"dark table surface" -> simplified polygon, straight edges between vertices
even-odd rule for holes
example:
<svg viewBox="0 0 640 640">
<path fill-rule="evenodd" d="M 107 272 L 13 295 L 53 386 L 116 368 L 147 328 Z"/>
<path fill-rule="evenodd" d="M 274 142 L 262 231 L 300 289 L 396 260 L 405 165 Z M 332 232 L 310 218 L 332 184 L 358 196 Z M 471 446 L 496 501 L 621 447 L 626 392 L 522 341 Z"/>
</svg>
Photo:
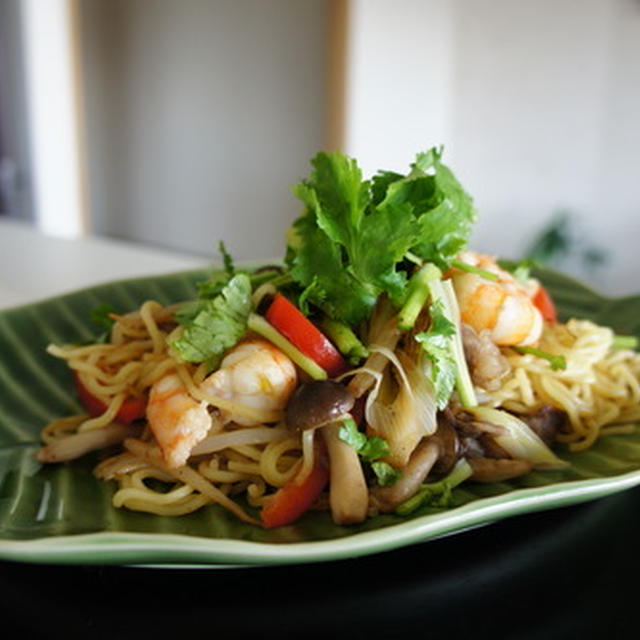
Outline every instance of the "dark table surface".
<svg viewBox="0 0 640 640">
<path fill-rule="evenodd" d="M 317 637 L 321 636 L 367 638 L 416 636 L 427 638 L 634 638 L 640 637 L 640 487 L 585 504 L 520 516 L 445 538 L 381 554 L 330 563 L 274 567 L 218 569 L 165 569 L 101 566 L 53 566 L 0 562 L 1 628 L 18 630 L 30 638 L 58 636 L 76 638 L 174 637 L 185 634 L 204 637 Z"/>
</svg>

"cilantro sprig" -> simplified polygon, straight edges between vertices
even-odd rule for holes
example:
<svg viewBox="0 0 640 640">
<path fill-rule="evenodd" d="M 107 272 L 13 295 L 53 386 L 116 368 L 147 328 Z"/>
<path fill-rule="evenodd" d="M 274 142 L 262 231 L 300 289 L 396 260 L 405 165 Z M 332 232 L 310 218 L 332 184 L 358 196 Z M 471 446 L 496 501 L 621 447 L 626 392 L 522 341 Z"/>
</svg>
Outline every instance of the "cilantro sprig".
<svg viewBox="0 0 640 640">
<path fill-rule="evenodd" d="M 631 335 L 614 335 L 612 341 L 612 348 L 617 349 L 623 349 L 634 350 L 638 348 L 639 342 L 638 337 Z"/>
<path fill-rule="evenodd" d="M 330 317 L 353 326 L 368 317 L 380 294 L 385 292 L 399 307 L 407 294 L 407 275 L 403 264 L 406 259 L 429 261 L 445 269 L 467 241 L 475 215 L 471 200 L 452 173 L 441 161 L 441 149 L 433 149 L 418 155 L 407 176 L 391 172 L 380 172 L 370 181 L 365 181 L 356 161 L 340 153 L 320 153 L 313 159 L 311 176 L 294 188 L 294 193 L 305 205 L 305 212 L 294 223 L 288 237 L 287 261 L 293 280 L 302 288 L 301 299 L 323 310 Z"/>
<path fill-rule="evenodd" d="M 115 321 L 112 315 L 116 313 L 115 307 L 108 303 L 100 303 L 90 311 L 90 319 L 94 324 L 103 329 L 103 331 L 95 340 L 95 342 L 107 342 Z"/>
<path fill-rule="evenodd" d="M 452 470 L 444 477 L 437 481 L 423 484 L 415 495 L 399 505 L 396 509 L 397 514 L 403 516 L 408 515 L 423 506 L 427 506 L 435 508 L 451 508 L 455 503 L 453 489 L 469 478 L 472 474 L 472 469 L 465 458 L 461 458 L 454 466 Z"/>
<path fill-rule="evenodd" d="M 442 300 L 435 300 L 430 306 L 429 311 L 431 323 L 427 331 L 419 333 L 415 336 L 416 341 L 420 343 L 425 354 L 431 363 L 430 376 L 436 395 L 436 403 L 439 409 L 443 409 L 448 403 L 455 386 L 458 372 L 458 367 L 451 346 L 451 340 L 456 332 L 456 327 L 446 316 Z"/>
<path fill-rule="evenodd" d="M 182 336 L 171 343 L 185 361 L 196 363 L 207 362 L 212 368 L 225 350 L 235 345 L 246 331 L 248 318 L 252 308 L 251 297 L 251 284 L 249 276 L 243 273 L 237 273 L 212 298 L 199 300 L 176 313 L 176 318 L 183 326 Z"/>
<path fill-rule="evenodd" d="M 390 454 L 389 446 L 386 440 L 378 436 L 367 436 L 358 430 L 356 423 L 353 419 L 348 418 L 344 420 L 338 432 L 339 438 L 351 446 L 359 455 L 363 460 L 369 463 L 378 480 L 379 486 L 387 486 L 393 484 L 399 476 L 399 472 L 386 462 L 379 459 Z"/>
<path fill-rule="evenodd" d="M 108 343 L 110 339 L 111 331 L 116 321 L 112 316 L 117 313 L 115 308 L 110 303 L 100 303 L 91 309 L 89 313 L 89 318 L 93 324 L 102 329 L 101 333 L 82 344 L 95 344 L 93 343 L 103 344 Z"/>
<path fill-rule="evenodd" d="M 562 355 L 554 354 L 545 351 L 538 348 L 526 346 L 513 346 L 512 349 L 521 354 L 524 355 L 528 354 L 546 360 L 550 363 L 551 369 L 554 371 L 566 370 L 567 366 L 566 358 Z"/>
</svg>

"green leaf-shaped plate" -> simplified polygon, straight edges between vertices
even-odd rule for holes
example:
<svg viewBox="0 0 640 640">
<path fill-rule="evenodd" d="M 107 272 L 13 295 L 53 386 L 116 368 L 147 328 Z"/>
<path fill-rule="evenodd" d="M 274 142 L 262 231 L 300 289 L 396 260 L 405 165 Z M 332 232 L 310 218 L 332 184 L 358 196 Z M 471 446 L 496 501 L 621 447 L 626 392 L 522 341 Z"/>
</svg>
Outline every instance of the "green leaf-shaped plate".
<svg viewBox="0 0 640 640">
<path fill-rule="evenodd" d="M 484 485 L 469 485 L 455 492 L 458 507 L 446 511 L 424 510 L 410 518 L 380 516 L 353 527 L 334 526 L 328 513 L 311 513 L 293 526 L 267 531 L 240 522 L 216 505 L 184 517 L 162 517 L 112 508 L 113 485 L 96 481 L 91 472 L 97 458 L 88 458 L 74 463 L 42 467 L 35 462 L 39 431 L 48 420 L 79 410 L 72 391 L 71 376 L 64 363 L 45 354 L 46 344 L 90 339 L 96 332 L 89 319 L 89 310 L 104 301 L 123 311 L 137 307 L 143 300 L 153 298 L 164 304 L 193 297 L 195 281 L 203 278 L 203 272 L 190 272 L 155 278 L 115 282 L 0 313 L 0 558 L 32 562 L 114 564 L 266 564 L 315 562 L 369 554 L 427 540 L 514 515 L 593 499 L 640 484 L 640 434 L 607 437 L 587 452 L 561 455 L 571 463 L 567 470 L 532 473 L 515 482 Z M 613 327 L 619 333 L 640 335 L 640 297 L 613 300 L 602 297 L 577 282 L 555 273 L 540 273 L 556 302 L 562 317 L 585 317 Z"/>
</svg>

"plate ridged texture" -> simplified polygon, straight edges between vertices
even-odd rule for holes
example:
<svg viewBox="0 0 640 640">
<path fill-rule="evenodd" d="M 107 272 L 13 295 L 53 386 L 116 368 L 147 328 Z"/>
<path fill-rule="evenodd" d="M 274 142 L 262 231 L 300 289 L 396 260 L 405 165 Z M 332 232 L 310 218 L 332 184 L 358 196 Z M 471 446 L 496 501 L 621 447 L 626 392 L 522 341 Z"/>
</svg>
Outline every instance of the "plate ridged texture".
<svg viewBox="0 0 640 640">
<path fill-rule="evenodd" d="M 188 516 L 169 518 L 112 508 L 113 484 L 98 482 L 91 473 L 98 456 L 69 464 L 42 467 L 34 461 L 40 429 L 48 420 L 80 410 L 72 392 L 71 375 L 65 364 L 44 352 L 47 344 L 84 341 L 96 334 L 88 312 L 103 301 L 124 312 L 151 298 L 165 304 L 193 297 L 196 281 L 207 275 L 200 271 L 106 284 L 0 313 L 0 557 L 51 562 L 263 563 L 329 559 L 369 553 L 427 539 L 519 513 L 592 499 L 640 483 L 640 434 L 606 437 L 586 453 L 560 454 L 572 464 L 565 471 L 535 472 L 515 482 L 467 486 L 454 492 L 459 508 L 447 511 L 422 510 L 409 519 L 381 515 L 355 527 L 336 527 L 326 513 L 312 513 L 293 526 L 267 531 L 240 522 L 224 510 L 213 505 Z M 640 296 L 611 301 L 563 275 L 547 271 L 539 273 L 557 304 L 561 317 L 586 317 L 626 334 L 640 335 Z"/>
</svg>

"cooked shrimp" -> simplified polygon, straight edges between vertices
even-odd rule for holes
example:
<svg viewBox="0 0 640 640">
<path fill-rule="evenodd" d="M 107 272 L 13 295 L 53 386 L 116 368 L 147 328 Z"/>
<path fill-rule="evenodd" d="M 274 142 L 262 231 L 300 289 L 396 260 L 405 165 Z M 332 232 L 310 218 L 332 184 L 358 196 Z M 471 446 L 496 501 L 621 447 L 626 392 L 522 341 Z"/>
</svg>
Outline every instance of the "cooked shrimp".
<svg viewBox="0 0 640 640">
<path fill-rule="evenodd" d="M 276 411 L 283 410 L 297 383 L 297 376 L 294 364 L 284 353 L 267 341 L 260 339 L 251 339 L 236 345 L 222 360 L 220 368 L 203 381 L 201 388 L 207 393 L 262 411 Z M 253 425 L 255 421 L 242 416 L 223 412 L 222 419 L 226 422 L 233 421 L 242 425 Z"/>
<path fill-rule="evenodd" d="M 543 317 L 530 298 L 536 292 L 534 287 L 529 288 L 515 280 L 512 275 L 498 266 L 492 257 L 472 252 L 463 252 L 457 257 L 461 261 L 499 276 L 497 281 L 491 281 L 479 275 L 453 268 L 451 277 L 460 308 L 462 322 L 469 325 L 479 333 L 487 330 L 494 343 L 503 346 L 522 346 L 534 344 L 538 341 L 543 329 Z"/>
<path fill-rule="evenodd" d="M 280 411 L 284 408 L 297 382 L 296 370 L 292 362 L 278 349 L 264 340 L 250 340 L 239 344 L 230 350 L 221 363 L 220 368 L 209 376 L 201 383 L 200 388 L 207 394 L 232 401 L 236 404 L 267 412 Z M 213 424 L 206 400 L 198 401 L 192 397 L 177 374 L 170 373 L 159 380 L 151 387 L 147 412 L 149 426 L 162 452 L 167 466 L 174 468 L 184 465 L 189 457 L 194 446 L 206 437 Z M 253 425 L 256 421 L 221 410 L 221 422 L 233 421 L 242 425 Z"/>
<path fill-rule="evenodd" d="M 161 450 L 166 463 L 171 468 L 176 468 L 185 464 L 194 446 L 208 434 L 212 421 L 205 401 L 199 402 L 192 398 L 177 374 L 169 373 L 153 384 L 150 391 L 147 413 L 148 424 Z"/>
</svg>

